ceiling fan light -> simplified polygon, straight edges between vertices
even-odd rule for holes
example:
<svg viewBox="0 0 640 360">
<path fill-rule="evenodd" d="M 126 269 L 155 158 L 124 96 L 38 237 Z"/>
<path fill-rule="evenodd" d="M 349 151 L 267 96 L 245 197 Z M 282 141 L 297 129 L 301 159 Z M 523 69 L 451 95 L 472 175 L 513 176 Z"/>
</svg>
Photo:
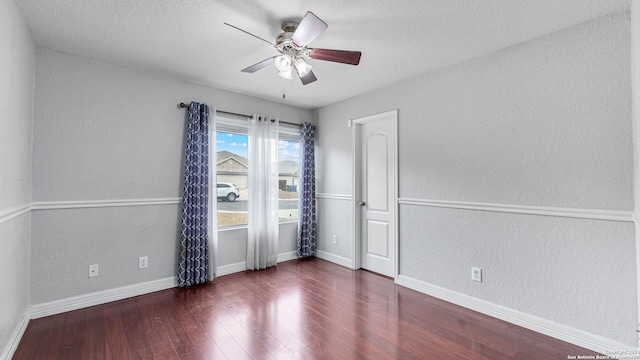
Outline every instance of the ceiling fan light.
<svg viewBox="0 0 640 360">
<path fill-rule="evenodd" d="M 279 72 L 290 72 L 291 68 L 291 58 L 289 55 L 285 54 L 275 58 L 275 63 L 274 61 L 275 66 Z"/>
<path fill-rule="evenodd" d="M 297 58 L 294 65 L 297 72 L 300 77 L 304 77 L 305 76 L 312 70 L 312 66 L 306 62 L 303 58 Z"/>
<path fill-rule="evenodd" d="M 281 71 L 277 74 L 281 77 L 286 80 L 292 80 L 293 78 L 292 74 L 292 70 L 290 66 L 289 69 L 286 71 Z"/>
</svg>

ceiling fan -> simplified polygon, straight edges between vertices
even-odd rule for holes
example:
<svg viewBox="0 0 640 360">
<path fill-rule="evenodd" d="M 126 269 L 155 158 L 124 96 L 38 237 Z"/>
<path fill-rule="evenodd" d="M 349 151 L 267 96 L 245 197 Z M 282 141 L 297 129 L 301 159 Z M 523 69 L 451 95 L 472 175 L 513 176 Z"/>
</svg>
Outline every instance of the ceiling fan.
<svg viewBox="0 0 640 360">
<path fill-rule="evenodd" d="M 281 32 L 277 35 L 275 44 L 271 42 L 225 22 L 225 24 L 268 43 L 276 49 L 280 54 L 257 63 L 240 71 L 250 74 L 274 63 L 280 77 L 289 80 L 293 78 L 294 69 L 304 86 L 317 80 L 308 61 L 311 59 L 328 61 L 353 65 L 358 65 L 361 57 L 361 52 L 329 49 L 310 48 L 306 46 L 321 34 L 329 26 L 312 12 L 307 12 L 300 22 L 292 21 L 286 21 L 281 24 Z"/>
</svg>

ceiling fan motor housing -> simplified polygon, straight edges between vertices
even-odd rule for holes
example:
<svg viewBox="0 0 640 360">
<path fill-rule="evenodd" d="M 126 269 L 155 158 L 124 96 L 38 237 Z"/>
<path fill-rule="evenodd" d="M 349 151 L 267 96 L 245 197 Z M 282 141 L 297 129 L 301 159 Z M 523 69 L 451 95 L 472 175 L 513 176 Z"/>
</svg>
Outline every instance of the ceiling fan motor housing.
<svg viewBox="0 0 640 360">
<path fill-rule="evenodd" d="M 293 58 L 300 55 L 306 55 L 305 47 L 301 47 L 295 44 L 291 39 L 299 25 L 299 22 L 295 21 L 286 21 L 281 24 L 281 31 L 276 38 L 276 48 L 280 53 L 289 55 Z"/>
<path fill-rule="evenodd" d="M 281 24 L 281 31 L 279 35 L 277 36 L 276 41 L 276 45 L 279 45 L 285 41 L 289 41 L 290 42 L 293 35 L 299 24 L 299 22 L 293 21 L 286 21 Z"/>
</svg>

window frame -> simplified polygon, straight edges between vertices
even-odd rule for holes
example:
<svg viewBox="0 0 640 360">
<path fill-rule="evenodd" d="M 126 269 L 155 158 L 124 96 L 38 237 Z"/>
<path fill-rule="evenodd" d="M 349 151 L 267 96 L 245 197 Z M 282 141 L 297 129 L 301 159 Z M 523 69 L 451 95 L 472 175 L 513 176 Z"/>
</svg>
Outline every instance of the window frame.
<svg viewBox="0 0 640 360">
<path fill-rule="evenodd" d="M 299 143 L 301 142 L 300 131 L 299 126 L 294 127 L 292 126 L 280 125 L 279 130 L 279 140 L 292 141 L 296 141 Z M 299 215 L 292 219 L 283 219 L 279 220 L 279 224 L 294 223 L 298 223 Z M 299 174 L 291 173 L 280 173 L 279 171 L 278 176 L 295 176 L 299 177 Z M 282 134 L 286 135 L 282 138 L 280 138 L 281 133 Z M 300 165 L 300 162 L 297 163 Z M 299 196 L 299 190 L 298 193 Z"/>
<path fill-rule="evenodd" d="M 240 134 L 248 136 L 249 124 L 245 119 L 236 119 L 217 115 L 215 123 L 215 129 L 212 129 L 211 139 L 216 142 L 216 132 L 222 132 Z M 279 140 L 292 141 L 300 142 L 301 140 L 298 127 L 289 126 L 280 124 L 279 129 Z M 236 225 L 217 226 L 218 231 L 225 231 L 241 229 L 247 229 L 248 224 L 234 224 Z M 218 147 L 216 143 L 215 152 L 211 155 L 216 160 L 216 164 L 212 164 L 212 169 L 215 169 L 216 176 L 215 183 L 218 183 L 217 159 Z M 298 217 L 291 219 L 280 219 L 278 224 L 298 223 Z M 278 176 L 299 176 L 299 174 L 291 173 L 280 173 L 279 171 Z M 242 175 L 245 173 L 237 172 L 225 172 L 224 175 Z M 215 211 L 220 212 L 218 203 Z M 216 213 L 216 223 L 218 218 L 218 213 Z M 247 157 L 248 162 L 252 160 Z M 216 194 L 216 202 L 217 200 L 217 192 Z M 250 215 L 247 210 L 248 217 Z M 284 135 L 281 140 L 281 135 Z"/>
<path fill-rule="evenodd" d="M 217 132 L 221 132 L 245 135 L 248 141 L 248 133 L 249 125 L 245 119 L 236 119 L 228 117 L 216 116 L 215 127 L 212 132 L 212 137 L 213 141 L 217 141 Z M 220 207 L 220 203 L 217 198 L 217 192 L 216 195 L 216 215 L 215 213 L 216 221 L 216 226 L 219 231 L 225 231 L 241 229 L 246 229 L 248 225 L 247 223 L 221 226 L 217 224 Z M 215 182 L 218 183 L 218 177 L 220 174 L 217 169 L 217 153 L 220 151 L 216 143 L 215 150 L 211 157 L 216 160 L 216 163 L 211 164 L 211 168 L 215 170 Z M 223 175 L 248 175 L 248 170 L 247 173 L 237 172 L 224 172 Z M 221 182 L 228 182 L 230 181 L 221 180 Z"/>
</svg>

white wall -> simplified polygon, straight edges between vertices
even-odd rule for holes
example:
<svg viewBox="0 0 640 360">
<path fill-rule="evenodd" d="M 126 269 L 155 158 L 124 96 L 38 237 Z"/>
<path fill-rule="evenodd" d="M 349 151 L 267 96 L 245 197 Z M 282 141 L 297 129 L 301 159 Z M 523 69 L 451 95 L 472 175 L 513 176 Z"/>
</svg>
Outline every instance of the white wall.
<svg viewBox="0 0 640 360">
<path fill-rule="evenodd" d="M 632 59 L 632 97 L 633 119 L 634 168 L 634 196 L 635 202 L 634 211 L 634 215 L 636 222 L 636 257 L 637 265 L 640 258 L 640 161 L 640 1 L 636 0 L 632 0 L 631 11 L 632 24 L 631 31 L 631 35 L 632 43 L 631 47 Z M 640 302 L 640 269 L 636 269 L 636 276 L 637 286 L 636 288 L 638 301 Z M 640 318 L 638 322 L 640 325 Z"/>
<path fill-rule="evenodd" d="M 8 357 L 14 350 L 28 320 L 29 290 L 29 240 L 30 216 L 28 210 L 31 199 L 31 141 L 32 125 L 34 54 L 35 48 L 29 32 L 12 0 L 0 0 L 0 250 L 0 328 L 0 358 Z"/>
<path fill-rule="evenodd" d="M 230 112 L 271 114 L 289 122 L 313 121 L 310 111 L 208 87 L 189 83 L 151 73 L 109 64 L 45 49 L 37 48 L 36 55 L 35 106 L 33 152 L 33 198 L 35 209 L 32 215 L 32 272 L 31 295 L 33 305 L 176 276 L 178 258 L 179 198 L 182 192 L 183 150 L 186 111 L 177 107 L 178 102 L 201 101 Z M 223 266 L 243 261 L 246 248 L 246 231 L 238 230 L 220 234 L 218 265 Z M 149 255 L 149 269 L 137 270 L 138 256 Z M 281 252 L 295 251 L 295 243 L 289 239 L 282 239 Z M 88 265 L 99 264 L 101 274 L 96 278 L 88 278 Z M 119 200 L 117 207 L 107 207 L 104 200 Z"/>
<path fill-rule="evenodd" d="M 319 213 L 335 215 L 319 217 L 319 248 L 336 256 L 353 259 L 351 222 L 340 220 L 351 217 L 352 145 L 347 120 L 399 108 L 400 276 L 546 320 L 548 324 L 558 324 L 622 344 L 637 346 L 636 256 L 634 226 L 632 221 L 610 221 L 514 213 L 519 206 L 535 206 L 543 210 L 587 209 L 603 215 L 615 210 L 629 215 L 633 210 L 633 163 L 630 58 L 630 20 L 628 14 L 597 19 L 555 33 L 318 110 L 318 193 L 343 195 L 321 199 Z M 506 208 L 504 212 L 456 209 L 457 201 Z M 470 266 L 483 267 L 484 281 L 476 284 L 470 280 Z M 345 233 L 338 245 L 331 244 L 331 233 Z M 433 200 L 444 202 L 449 208 L 431 206 Z M 417 205 L 409 204 L 402 199 L 417 199 Z"/>
</svg>

